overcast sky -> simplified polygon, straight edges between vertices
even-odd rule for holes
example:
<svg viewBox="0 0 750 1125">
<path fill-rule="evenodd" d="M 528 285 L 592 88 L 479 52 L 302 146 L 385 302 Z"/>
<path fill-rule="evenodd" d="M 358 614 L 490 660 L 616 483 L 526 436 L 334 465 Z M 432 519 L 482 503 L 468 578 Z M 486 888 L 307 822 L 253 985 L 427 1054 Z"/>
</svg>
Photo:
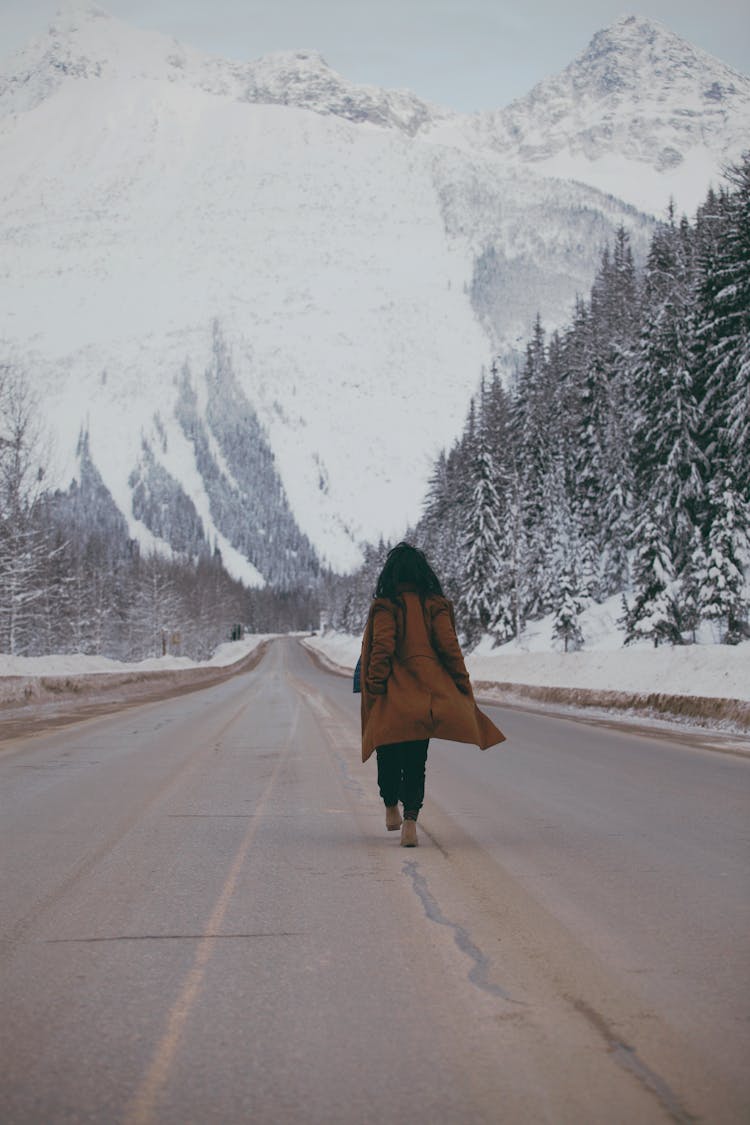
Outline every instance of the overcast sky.
<svg viewBox="0 0 750 1125">
<path fill-rule="evenodd" d="M 423 98 L 463 111 L 498 107 L 527 92 L 536 81 L 563 68 L 587 43 L 594 32 L 629 10 L 661 21 L 677 33 L 746 73 L 750 72 L 750 4 L 745 0 L 641 0 L 634 9 L 619 0 L 574 0 L 569 4 L 556 0 L 372 0 L 103 0 L 102 7 L 132 24 L 164 32 L 206 51 L 240 59 L 252 59 L 273 50 L 312 48 L 319 50 L 334 69 L 353 81 L 412 90 Z M 61 0 L 0 0 L 0 55 L 4 55 L 45 30 Z"/>
</svg>

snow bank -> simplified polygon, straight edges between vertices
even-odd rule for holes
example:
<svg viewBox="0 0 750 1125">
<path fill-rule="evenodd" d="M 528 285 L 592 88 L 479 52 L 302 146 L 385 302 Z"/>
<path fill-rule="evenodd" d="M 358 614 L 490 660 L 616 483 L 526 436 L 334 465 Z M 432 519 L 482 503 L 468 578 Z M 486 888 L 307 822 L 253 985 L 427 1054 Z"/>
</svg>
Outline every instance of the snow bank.
<svg viewBox="0 0 750 1125">
<path fill-rule="evenodd" d="M 313 650 L 323 659 L 323 663 L 332 665 L 336 669 L 352 672 L 360 655 L 361 643 L 361 637 L 337 632 L 327 632 L 323 635 L 307 637 L 302 642 L 304 646 Z"/>
<path fill-rule="evenodd" d="M 467 666 L 473 680 L 484 684 L 529 685 L 590 691 L 605 691 L 638 695 L 655 694 L 750 701 L 750 643 L 733 646 L 699 644 L 682 647 L 661 647 L 605 648 L 569 653 L 539 650 L 540 636 L 532 634 L 521 641 L 533 649 L 526 652 L 516 644 L 503 646 L 493 651 L 487 641 L 467 658 Z M 308 638 L 303 642 L 332 663 L 348 671 L 354 668 L 360 649 L 361 637 L 334 633 Z M 602 633 L 602 644 L 612 644 L 612 635 Z"/>
<path fill-rule="evenodd" d="M 553 638 L 553 615 L 529 623 L 519 640 L 498 647 L 486 636 L 468 658 L 467 665 L 473 678 L 479 681 L 644 694 L 654 693 L 745 700 L 750 700 L 750 644 L 730 646 L 715 643 L 718 639 L 710 624 L 704 625 L 697 638 L 700 643 L 678 647 L 663 645 L 655 649 L 649 640 L 625 648 L 621 597 L 617 595 L 600 604 L 594 602 L 581 614 L 579 622 L 585 642 L 582 651 L 565 653 L 561 642 Z"/>
<path fill-rule="evenodd" d="M 613 651 L 563 653 L 549 652 L 505 652 L 501 649 L 494 655 L 470 655 L 466 662 L 473 680 L 496 683 L 511 683 L 644 694 L 653 693 L 750 700 L 750 643 L 738 646 L 696 645 L 681 647 L 663 646 L 657 649 L 640 647 Z"/>
<path fill-rule="evenodd" d="M 4 734 L 41 728 L 53 721 L 70 721 L 125 706 L 169 697 L 215 684 L 235 674 L 251 670 L 262 658 L 265 644 L 276 635 L 256 635 L 220 646 L 210 660 L 202 663 L 173 656 L 130 663 L 83 655 L 30 658 L 0 656 L 0 715 Z"/>
<path fill-rule="evenodd" d="M 260 645 L 271 639 L 275 634 L 251 634 L 239 641 L 221 644 L 207 662 L 197 662 L 188 658 L 170 655 L 136 662 L 125 662 L 113 660 L 105 657 L 80 654 L 50 655 L 39 657 L 19 657 L 0 653 L 0 677 L 31 677 L 97 675 L 111 673 L 143 673 L 177 671 L 201 668 L 214 668 L 225 667 L 244 659 Z"/>
</svg>

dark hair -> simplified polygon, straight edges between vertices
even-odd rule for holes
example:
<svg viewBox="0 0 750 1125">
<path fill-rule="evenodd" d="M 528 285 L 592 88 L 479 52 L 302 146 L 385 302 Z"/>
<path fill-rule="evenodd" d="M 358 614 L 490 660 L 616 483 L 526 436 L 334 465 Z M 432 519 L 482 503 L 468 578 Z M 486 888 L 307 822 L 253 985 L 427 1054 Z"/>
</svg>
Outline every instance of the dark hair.
<svg viewBox="0 0 750 1125">
<path fill-rule="evenodd" d="M 401 542 L 389 551 L 387 558 L 376 584 L 375 597 L 383 597 L 394 599 L 398 596 L 398 586 L 402 584 L 415 585 L 420 594 L 432 593 L 442 595 L 443 591 L 440 583 L 422 551 L 406 542 Z"/>
</svg>

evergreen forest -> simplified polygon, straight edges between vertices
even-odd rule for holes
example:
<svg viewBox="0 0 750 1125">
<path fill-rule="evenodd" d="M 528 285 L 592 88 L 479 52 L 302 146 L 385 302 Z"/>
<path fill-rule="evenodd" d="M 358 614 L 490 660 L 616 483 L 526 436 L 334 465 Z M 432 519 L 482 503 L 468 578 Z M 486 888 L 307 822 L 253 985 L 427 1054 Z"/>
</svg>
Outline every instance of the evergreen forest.
<svg viewBox="0 0 750 1125">
<path fill-rule="evenodd" d="M 528 622 L 553 613 L 553 634 L 567 652 L 583 644 L 579 619 L 585 606 L 621 594 L 625 642 L 692 643 L 708 623 L 711 638 L 732 644 L 750 636 L 748 602 L 750 503 L 750 154 L 729 170 L 722 190 L 710 191 L 692 222 L 673 213 L 655 230 L 644 269 L 636 270 L 626 230 L 619 229 L 614 245 L 605 249 L 588 300 L 578 299 L 569 326 L 548 335 L 539 318 L 512 381 L 502 381 L 496 368 L 485 374 L 469 408 L 460 438 L 436 460 L 421 518 L 406 537 L 424 549 L 455 605 L 464 640 L 470 647 L 487 633 L 500 643 L 520 635 Z M 329 625 L 347 631 L 360 631 L 387 546 L 368 547 L 361 571 L 329 587 Z"/>
</svg>

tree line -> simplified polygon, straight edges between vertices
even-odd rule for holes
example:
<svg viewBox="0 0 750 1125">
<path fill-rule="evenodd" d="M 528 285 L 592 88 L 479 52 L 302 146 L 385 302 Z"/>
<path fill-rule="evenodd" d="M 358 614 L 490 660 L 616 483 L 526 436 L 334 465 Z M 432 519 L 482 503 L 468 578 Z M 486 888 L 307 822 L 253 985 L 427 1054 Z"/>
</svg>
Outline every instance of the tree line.
<svg viewBox="0 0 750 1125">
<path fill-rule="evenodd" d="M 554 632 L 566 649 L 582 645 L 579 617 L 586 606 L 620 593 L 626 644 L 640 639 L 677 644 L 693 642 L 705 623 L 712 623 L 716 638 L 732 644 L 747 636 L 750 505 L 750 153 L 728 171 L 726 185 L 709 193 L 692 222 L 673 213 L 655 230 L 644 269 L 636 270 L 626 230 L 604 252 L 588 299 L 578 299 L 568 328 L 547 334 L 539 318 L 510 385 L 492 368 L 471 402 L 461 436 L 435 462 L 420 522 L 408 534 L 425 549 L 457 605 L 465 642 L 472 644 L 488 633 L 500 643 L 520 634 L 528 621 L 554 613 Z M 328 613 L 331 626 L 359 631 L 387 545 L 368 548 L 362 570 L 329 586 Z"/>
<path fill-rule="evenodd" d="M 22 371 L 0 365 L 0 652 L 21 655 L 88 653 L 130 661 L 169 653 L 207 659 L 219 644 L 243 632 L 283 632 L 314 628 L 319 618 L 317 574 L 313 565 L 307 582 L 289 580 L 300 576 L 285 561 L 299 546 L 299 533 L 292 544 L 279 543 L 278 584 L 250 590 L 226 573 L 219 550 L 208 542 L 191 502 L 166 473 L 160 472 L 147 445 L 132 479 L 134 513 L 175 548 L 169 554 L 143 553 L 104 483 L 90 455 L 88 435 L 82 431 L 77 447 L 78 473 L 67 490 L 51 489 L 47 481 L 48 452 L 40 422 L 40 407 Z"/>
</svg>

